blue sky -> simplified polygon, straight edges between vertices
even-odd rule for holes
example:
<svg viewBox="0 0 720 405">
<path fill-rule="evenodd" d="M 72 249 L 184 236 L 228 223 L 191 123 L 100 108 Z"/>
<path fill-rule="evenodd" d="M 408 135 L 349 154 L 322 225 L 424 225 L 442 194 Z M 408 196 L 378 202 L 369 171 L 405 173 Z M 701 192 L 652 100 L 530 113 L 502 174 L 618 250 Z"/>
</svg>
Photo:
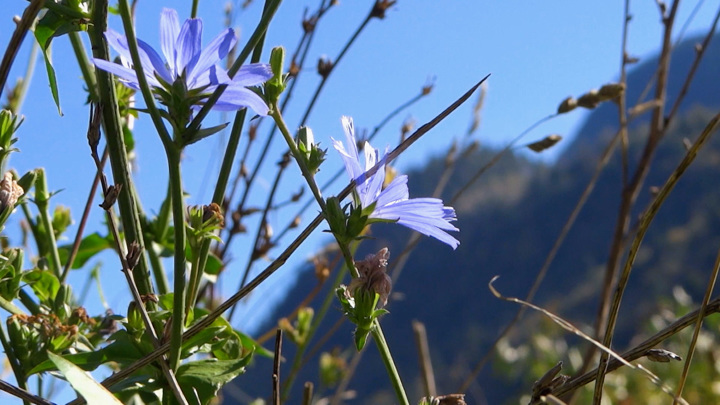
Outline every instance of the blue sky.
<svg viewBox="0 0 720 405">
<path fill-rule="evenodd" d="M 483 145 L 500 147 L 536 121 L 554 112 L 561 100 L 614 80 L 619 72 L 624 1 L 520 1 L 400 0 L 382 20 L 373 20 L 332 75 L 308 122 L 316 137 L 325 147 L 330 146 L 330 137 L 342 137 L 341 115 L 354 116 L 356 128 L 372 128 L 390 111 L 417 93 L 431 77 L 436 84 L 432 93 L 390 123 L 373 144 L 377 147 L 397 144 L 401 122 L 412 116 L 420 125 L 430 119 L 487 74 L 491 73 L 480 130 L 473 136 Z M 34 77 L 22 112 L 27 117 L 18 135 L 20 152 L 12 157 L 10 165 L 22 173 L 37 166 L 46 167 L 50 190 L 62 190 L 51 203 L 70 206 L 76 218 L 80 215 L 95 170 L 86 143 L 87 110 L 79 74 L 67 38 L 60 38 L 53 44 L 53 60 L 57 70 L 63 117 L 58 116 L 49 92 L 42 60 L 38 60 Z M 291 128 L 296 126 L 302 109 L 319 79 L 313 70 L 318 57 L 325 55 L 333 59 L 370 9 L 372 0 L 343 0 L 322 19 L 292 106 L 285 114 Z M 149 214 L 156 211 L 166 189 L 164 152 L 148 118 L 141 116 L 135 131 L 138 163 L 136 177 L 144 208 Z M 206 172 L 215 173 L 220 162 L 221 135 L 188 147 L 183 167 L 189 204 L 207 203 L 213 186 L 204 185 Z M 454 138 L 462 138 L 469 125 L 473 99 L 416 144 L 401 160 L 400 170 L 421 166 L 431 157 L 442 154 Z M 646 59 L 656 51 L 663 31 L 655 1 L 633 1 L 628 50 L 631 55 Z M 314 9 L 319 1 L 285 0 L 269 30 L 266 49 L 279 45 L 294 49 L 301 34 L 300 19 L 306 7 Z M 189 1 L 140 1 L 138 7 L 138 37 L 158 47 L 158 24 L 161 7 L 177 7 L 182 19 L 189 16 Z M 121 314 L 126 308 L 128 295 L 111 256 L 105 256 L 104 285 L 109 303 Z M 536 140 L 554 132 L 571 139 L 587 113 L 576 111 L 548 122 L 527 136 L 526 141 Z M 222 29 L 224 1 L 200 1 L 200 16 L 204 19 L 206 43 Z M 250 234 L 233 246 L 233 257 L 223 289 L 232 294 L 248 254 L 242 246 L 251 242 Z M 6 44 L 15 26 L 9 20 L 28 4 L 23 0 L 6 0 L 0 10 L 0 44 Z M 263 4 L 257 0 L 233 22 L 240 32 L 240 45 L 250 36 Z M 273 165 L 284 148 L 279 138 L 255 191 L 255 204 L 261 205 L 273 173 Z M 705 1 L 685 36 L 706 32 L 719 1 Z M 261 301 L 255 298 L 247 309 L 267 308 L 269 296 L 284 296 L 287 278 L 273 276 Z M 32 37 L 26 39 L 7 83 L 12 83 L 25 71 Z M 301 179 L 296 172 L 288 172 L 283 185 L 285 196 L 296 191 Z M 340 165 L 340 161 L 332 150 L 320 176 L 332 175 Z M 689 16 L 697 2 L 682 2 L 676 32 Z M 297 265 L 315 251 L 322 237 L 316 237 L 296 258 Z M 274 214 L 270 219 L 282 226 L 298 208 L 292 208 L 285 214 Z M 101 229 L 102 215 L 98 207 L 91 216 L 90 229 Z M 72 279 L 78 291 L 86 275 L 77 271 Z M 11 236 L 20 214 L 14 216 L 6 228 Z M 122 28 L 118 19 L 111 20 L 111 26 L 120 32 Z M 250 326 L 257 320 L 249 317 L 239 325 Z M 222 118 L 214 115 L 207 125 L 219 123 Z M 545 158 L 549 163 L 560 155 L 556 152 Z M 258 131 L 261 137 L 267 133 L 267 123 Z M 339 184 L 325 193 L 333 193 L 345 184 Z M 90 297 L 93 305 L 100 311 L 96 298 Z M 281 273 L 292 273 L 291 266 Z"/>
</svg>

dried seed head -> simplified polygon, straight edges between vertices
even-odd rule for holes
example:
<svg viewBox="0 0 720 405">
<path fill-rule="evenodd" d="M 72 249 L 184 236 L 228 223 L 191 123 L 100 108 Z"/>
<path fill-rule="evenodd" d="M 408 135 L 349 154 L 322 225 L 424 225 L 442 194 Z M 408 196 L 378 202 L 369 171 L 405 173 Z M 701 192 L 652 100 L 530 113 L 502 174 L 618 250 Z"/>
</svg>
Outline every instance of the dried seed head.
<svg viewBox="0 0 720 405">
<path fill-rule="evenodd" d="M 132 241 L 128 247 L 128 251 L 126 257 L 126 261 L 128 266 L 128 270 L 133 270 L 139 262 L 140 255 L 141 257 L 142 250 L 139 244 L 135 241 Z"/>
<path fill-rule="evenodd" d="M 210 203 L 212 204 L 203 206 L 203 224 L 210 220 L 213 220 L 213 224 L 223 229 L 224 225 L 224 215 L 222 210 L 220 206 L 216 203 Z"/>
<path fill-rule="evenodd" d="M 122 183 L 117 183 L 119 184 L 109 186 L 105 194 L 104 201 L 100 205 L 104 210 L 108 211 L 113 206 L 116 201 L 119 194 L 122 189 Z"/>
<path fill-rule="evenodd" d="M 624 83 L 611 83 L 602 86 L 598 92 L 601 99 L 601 101 L 612 100 L 616 99 L 624 92 L 626 87 Z"/>
<path fill-rule="evenodd" d="M 317 65 L 317 71 L 320 76 L 324 78 L 328 77 L 333 68 L 333 63 L 329 58 L 323 56 L 323 57 L 319 58 Z"/>
<path fill-rule="evenodd" d="M 359 272 L 359 277 L 352 280 L 348 287 L 347 291 L 354 294 L 357 288 L 379 294 L 378 307 L 382 308 L 386 305 L 388 297 L 392 289 L 392 282 L 390 278 L 386 273 L 387 269 L 387 261 L 389 257 L 389 252 L 388 248 L 383 248 L 375 254 L 370 254 L 363 260 L 355 262 L 355 266 Z"/>
<path fill-rule="evenodd" d="M 645 354 L 648 359 L 655 362 L 661 362 L 665 363 L 670 362 L 670 360 L 682 361 L 682 358 L 676 354 L 667 350 L 661 349 L 649 349 Z"/>
<path fill-rule="evenodd" d="M 293 59 L 288 70 L 289 77 L 295 77 L 299 74 L 300 70 L 300 66 L 298 65 L 294 59 Z"/>
<path fill-rule="evenodd" d="M 556 144 L 561 140 L 562 140 L 562 136 L 555 134 L 551 134 L 539 141 L 528 144 L 527 147 L 533 151 L 538 153 L 552 147 Z"/>
<path fill-rule="evenodd" d="M 14 180 L 11 172 L 6 172 L 0 182 L 0 215 L 8 210 L 12 210 L 20 197 L 25 193 L 24 189 Z"/>
<path fill-rule="evenodd" d="M 575 109 L 578 105 L 578 101 L 574 98 L 573 97 L 569 97 L 562 101 L 558 108 L 557 113 L 560 114 L 566 113 L 571 111 Z"/>
<path fill-rule="evenodd" d="M 375 4 L 372 11 L 371 10 L 370 16 L 375 18 L 384 19 L 386 10 L 395 4 L 397 2 L 394 0 L 376 0 Z"/>
<path fill-rule="evenodd" d="M 584 108 L 593 109 L 602 101 L 599 95 L 598 90 L 593 89 L 586 93 L 581 96 L 577 101 L 577 105 Z"/>
</svg>

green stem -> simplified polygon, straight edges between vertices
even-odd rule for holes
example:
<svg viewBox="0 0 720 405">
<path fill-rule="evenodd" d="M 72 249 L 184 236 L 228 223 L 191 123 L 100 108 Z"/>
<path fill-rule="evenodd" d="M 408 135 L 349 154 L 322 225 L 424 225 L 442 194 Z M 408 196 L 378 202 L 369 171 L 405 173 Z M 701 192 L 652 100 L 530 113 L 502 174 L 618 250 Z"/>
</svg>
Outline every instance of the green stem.
<svg viewBox="0 0 720 405">
<path fill-rule="evenodd" d="M 9 341 L 2 323 L 0 323 L 0 342 L 7 356 L 9 362 L 15 376 L 18 387 L 24 390 L 27 390 L 27 386 L 25 374 L 22 366 L 16 356 L 13 348 Z M 26 400 L 23 404 L 29 404 Z"/>
<path fill-rule="evenodd" d="M 5 310 L 14 315 L 19 315 L 24 314 L 24 312 L 10 301 L 9 301 L 2 297 L 0 297 L 0 308 L 4 309 Z"/>
<path fill-rule="evenodd" d="M 196 18 L 197 16 L 198 10 L 199 0 L 193 0 L 192 4 L 191 17 L 192 18 Z"/>
<path fill-rule="evenodd" d="M 176 147 L 166 147 L 172 198 L 172 207 L 174 235 L 174 295 L 172 325 L 169 358 L 169 366 L 173 371 L 177 370 L 180 360 L 183 328 L 185 323 L 186 279 L 186 266 L 185 247 L 186 243 L 185 224 L 185 215 L 180 164 L 181 150 Z"/>
<path fill-rule="evenodd" d="M 371 329 L 371 333 L 378 349 L 389 376 L 398 400 L 400 404 L 409 405 L 409 402 L 396 367 L 392 358 L 389 347 L 386 341 L 379 323 L 377 319 L 375 319 L 373 328 Z"/>
<path fill-rule="evenodd" d="M 153 274 L 156 281 L 156 285 L 158 294 L 162 295 L 166 294 L 170 291 L 168 284 L 169 284 L 165 270 L 163 264 L 154 247 L 155 246 L 151 246 L 145 251 L 147 252 Z"/>
<path fill-rule="evenodd" d="M 103 122 L 113 176 L 115 182 L 123 184 L 124 191 L 119 194 L 117 201 L 126 241 L 129 243 L 135 241 L 143 248 L 145 246 L 137 204 L 131 191 L 135 188 L 128 168 L 127 152 L 120 120 L 114 81 L 110 74 L 99 69 L 95 69 L 100 100 L 102 105 Z M 91 27 L 89 31 L 94 57 L 109 60 L 109 51 L 103 35 L 107 27 L 107 16 L 108 0 L 95 0 Z M 148 294 L 153 292 L 148 276 L 147 262 L 143 253 L 133 273 L 140 294 Z M 137 56 L 137 47 L 133 37 L 131 49 L 135 49 L 135 56 Z M 155 305 L 148 301 L 148 306 L 151 310 Z"/>
<path fill-rule="evenodd" d="M 37 170 L 37 178 L 35 184 L 35 202 L 38 208 L 41 222 L 46 233 L 45 238 L 47 245 L 50 264 L 54 274 L 59 278 L 62 267 L 57 246 L 55 235 L 52 223 L 52 217 L 49 211 L 49 203 L 50 195 L 48 191 L 45 173 L 44 169 L 41 168 Z"/>
<path fill-rule="evenodd" d="M 81 40 L 80 35 L 76 32 L 70 32 L 68 35 L 79 66 L 84 80 L 93 101 L 99 101 L 99 96 L 97 92 L 97 86 L 94 74 L 94 68 L 90 63 Z"/>
<path fill-rule="evenodd" d="M 322 211 L 324 212 L 326 208 L 325 202 L 314 178 L 314 176 L 307 167 L 305 159 L 294 140 L 293 136 L 291 135 L 287 126 L 282 117 L 278 104 L 276 102 L 271 108 L 270 116 L 274 119 L 279 129 L 286 141 L 292 154 L 301 170 L 302 174 L 311 190 Z"/>
</svg>

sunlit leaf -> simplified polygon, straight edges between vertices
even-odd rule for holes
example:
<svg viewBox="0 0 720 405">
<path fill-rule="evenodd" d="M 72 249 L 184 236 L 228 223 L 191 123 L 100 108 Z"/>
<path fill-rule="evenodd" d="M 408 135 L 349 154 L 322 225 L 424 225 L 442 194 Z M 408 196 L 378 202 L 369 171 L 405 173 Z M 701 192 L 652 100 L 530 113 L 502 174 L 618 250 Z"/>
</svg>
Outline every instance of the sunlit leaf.
<svg viewBox="0 0 720 405">
<path fill-rule="evenodd" d="M 112 395 L 108 390 L 97 382 L 84 371 L 69 361 L 55 354 L 48 352 L 49 359 L 57 366 L 59 370 L 78 393 L 83 396 L 89 405 L 114 404 L 122 404 L 119 400 Z"/>
</svg>

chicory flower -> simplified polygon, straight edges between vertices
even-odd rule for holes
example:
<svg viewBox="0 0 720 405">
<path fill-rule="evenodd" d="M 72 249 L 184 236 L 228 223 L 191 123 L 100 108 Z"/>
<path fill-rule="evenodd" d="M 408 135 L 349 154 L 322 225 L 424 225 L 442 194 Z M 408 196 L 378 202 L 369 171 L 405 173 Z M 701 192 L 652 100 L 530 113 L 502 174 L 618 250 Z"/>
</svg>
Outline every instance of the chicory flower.
<svg viewBox="0 0 720 405">
<path fill-rule="evenodd" d="M 249 107 L 262 116 L 268 114 L 268 107 L 261 97 L 245 87 L 262 84 L 273 76 L 269 65 L 259 63 L 242 66 L 232 79 L 225 70 L 217 64 L 226 57 L 237 41 L 234 30 L 227 28 L 202 49 L 202 20 L 198 18 L 188 19 L 180 27 L 177 11 L 165 8 L 161 13 L 160 26 L 161 51 L 164 57 L 164 61 L 158 52 L 142 40 L 137 40 L 140 57 L 144 75 L 158 98 L 172 110 L 185 107 L 196 108 L 204 102 L 216 89 L 219 85 L 228 85 L 212 109 L 223 111 L 232 111 Z M 139 90 L 138 76 L 132 66 L 130 53 L 126 37 L 110 29 L 104 33 L 109 45 L 119 53 L 122 65 L 117 64 L 101 59 L 94 59 L 95 66 L 115 75 L 128 87 Z M 189 99 L 192 105 L 186 105 Z"/>
<path fill-rule="evenodd" d="M 426 235 L 433 237 L 450 246 L 454 249 L 459 245 L 459 241 L 446 232 L 459 230 L 450 223 L 456 220 L 455 210 L 451 207 L 445 207 L 441 199 L 433 198 L 409 198 L 406 175 L 401 175 L 392 180 L 388 186 L 383 188 L 385 177 L 385 155 L 380 159 L 379 152 L 366 142 L 364 146 L 365 162 L 364 168 L 360 163 L 352 118 L 343 116 L 342 120 L 347 142 L 347 146 L 340 141 L 333 139 L 333 146 L 341 155 L 350 178 L 357 183 L 354 194 L 356 207 L 369 211 L 368 223 L 387 221 L 395 222 Z M 365 179 L 364 173 L 379 162 L 384 162 L 375 174 Z"/>
</svg>

